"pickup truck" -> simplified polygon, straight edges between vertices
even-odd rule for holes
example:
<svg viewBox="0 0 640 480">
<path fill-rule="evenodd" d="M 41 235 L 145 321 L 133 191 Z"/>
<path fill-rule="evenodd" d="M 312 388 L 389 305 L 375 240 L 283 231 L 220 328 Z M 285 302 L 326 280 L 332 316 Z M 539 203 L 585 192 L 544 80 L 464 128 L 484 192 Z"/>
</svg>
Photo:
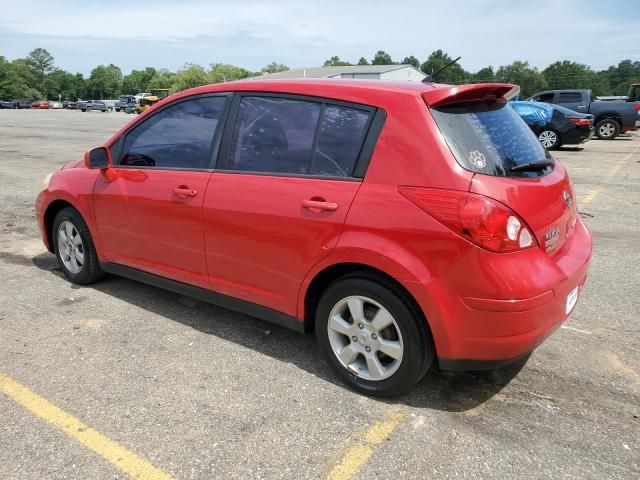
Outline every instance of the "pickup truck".
<svg viewBox="0 0 640 480">
<path fill-rule="evenodd" d="M 636 123 L 640 118 L 640 104 L 620 102 L 592 101 L 590 90 L 582 89 L 565 89 L 563 90 L 551 90 L 539 92 L 533 95 L 529 100 L 556 104 L 577 112 L 592 114 L 595 119 L 595 132 L 599 139 L 614 139 L 620 134 L 637 128 Z"/>
<path fill-rule="evenodd" d="M 89 100 L 83 101 L 79 100 L 76 104 L 75 108 L 84 112 L 90 112 L 93 110 L 105 112 L 109 112 L 113 110 L 113 108 L 108 106 L 104 101 L 96 100 Z"/>
<path fill-rule="evenodd" d="M 136 100 L 135 96 L 131 95 L 124 95 L 119 97 L 119 98 L 115 103 L 115 112 L 123 111 L 127 111 L 128 108 L 135 108 L 136 104 Z"/>
</svg>

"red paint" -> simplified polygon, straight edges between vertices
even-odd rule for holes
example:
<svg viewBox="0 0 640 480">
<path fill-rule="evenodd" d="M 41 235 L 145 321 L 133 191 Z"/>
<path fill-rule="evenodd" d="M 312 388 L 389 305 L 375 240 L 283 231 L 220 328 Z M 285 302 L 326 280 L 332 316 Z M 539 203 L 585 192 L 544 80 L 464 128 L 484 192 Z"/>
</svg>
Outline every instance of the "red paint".
<svg viewBox="0 0 640 480">
<path fill-rule="evenodd" d="M 536 179 L 495 177 L 471 173 L 458 165 L 439 132 L 427 105 L 445 104 L 455 100 L 512 95 L 514 86 L 489 84 L 454 87 L 440 85 L 346 80 L 252 81 L 204 86 L 174 95 L 147 110 L 105 143 L 110 147 L 127 129 L 168 103 L 197 94 L 226 91 L 251 91 L 300 94 L 364 104 L 384 109 L 387 117 L 364 180 L 330 180 L 317 178 L 134 168 L 89 169 L 81 160 L 54 174 L 48 187 L 38 196 L 36 208 L 42 230 L 46 210 L 55 200 L 63 200 L 76 207 L 87 221 L 101 261 L 115 262 L 247 300 L 304 319 L 306 290 L 316 276 L 325 269 L 343 263 L 358 263 L 384 272 L 402 284 L 422 309 L 433 334 L 439 358 L 493 360 L 516 357 L 533 349 L 566 319 L 566 297 L 573 288 L 584 285 L 591 252 L 591 236 L 575 211 L 575 196 L 564 167 L 558 162 L 552 173 Z M 498 223 L 511 211 L 534 236 L 533 246 L 500 254 L 482 247 L 482 242 L 436 220 L 437 214 L 401 193 L 399 189 L 444 189 L 451 198 L 487 197 Z M 564 191 L 571 197 L 567 207 Z"/>
</svg>

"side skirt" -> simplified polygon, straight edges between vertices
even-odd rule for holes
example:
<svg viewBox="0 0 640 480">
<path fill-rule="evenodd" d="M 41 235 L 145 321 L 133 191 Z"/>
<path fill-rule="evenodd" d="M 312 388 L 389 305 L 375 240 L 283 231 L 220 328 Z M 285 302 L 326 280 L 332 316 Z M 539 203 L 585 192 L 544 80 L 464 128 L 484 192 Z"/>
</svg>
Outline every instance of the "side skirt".
<svg viewBox="0 0 640 480">
<path fill-rule="evenodd" d="M 305 323 L 293 317 L 269 308 L 202 288 L 175 281 L 170 279 L 125 266 L 113 263 L 104 263 L 100 266 L 105 272 L 137 281 L 193 298 L 254 317 L 303 333 Z"/>
</svg>

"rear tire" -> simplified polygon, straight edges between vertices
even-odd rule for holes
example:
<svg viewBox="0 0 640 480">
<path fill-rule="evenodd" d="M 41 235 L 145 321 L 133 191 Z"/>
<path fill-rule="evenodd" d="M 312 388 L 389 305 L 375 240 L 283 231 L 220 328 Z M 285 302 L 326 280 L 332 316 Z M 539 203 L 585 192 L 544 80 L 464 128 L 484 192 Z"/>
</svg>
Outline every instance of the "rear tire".
<svg viewBox="0 0 640 480">
<path fill-rule="evenodd" d="M 595 129 L 596 134 L 599 139 L 604 140 L 613 140 L 619 135 L 620 131 L 620 126 L 616 120 L 610 119 L 603 119 L 596 124 Z"/>
<path fill-rule="evenodd" d="M 86 285 L 101 280 L 105 275 L 101 268 L 92 238 L 87 225 L 78 211 L 70 206 L 61 210 L 56 216 L 53 223 L 51 236 L 55 253 L 59 264 L 64 274 L 71 283 Z"/>
<path fill-rule="evenodd" d="M 550 129 L 543 130 L 538 136 L 538 139 L 542 145 L 544 147 L 548 150 L 553 150 L 559 148 L 560 144 L 560 137 L 558 133 Z"/>
<path fill-rule="evenodd" d="M 382 277 L 364 272 L 343 277 L 331 284 L 321 296 L 315 315 L 316 335 L 320 346 L 329 362 L 343 381 L 352 388 L 369 395 L 384 397 L 396 396 L 407 392 L 424 376 L 430 366 L 435 354 L 432 338 L 424 319 L 411 299 L 396 285 Z"/>
</svg>

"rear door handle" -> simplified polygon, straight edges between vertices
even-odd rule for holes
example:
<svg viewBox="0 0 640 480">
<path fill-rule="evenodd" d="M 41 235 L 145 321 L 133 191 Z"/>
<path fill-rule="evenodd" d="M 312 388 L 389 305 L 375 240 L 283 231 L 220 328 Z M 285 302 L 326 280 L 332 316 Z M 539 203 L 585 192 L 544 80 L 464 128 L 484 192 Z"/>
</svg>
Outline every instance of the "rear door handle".
<svg viewBox="0 0 640 480">
<path fill-rule="evenodd" d="M 182 185 L 174 188 L 173 191 L 176 196 L 182 199 L 186 199 L 188 197 L 194 197 L 198 194 L 197 190 L 191 189 L 188 186 Z"/>
<path fill-rule="evenodd" d="M 308 210 L 317 212 L 322 211 L 334 211 L 338 209 L 338 204 L 333 202 L 329 202 L 322 200 L 309 199 L 302 202 L 302 206 Z"/>
</svg>

